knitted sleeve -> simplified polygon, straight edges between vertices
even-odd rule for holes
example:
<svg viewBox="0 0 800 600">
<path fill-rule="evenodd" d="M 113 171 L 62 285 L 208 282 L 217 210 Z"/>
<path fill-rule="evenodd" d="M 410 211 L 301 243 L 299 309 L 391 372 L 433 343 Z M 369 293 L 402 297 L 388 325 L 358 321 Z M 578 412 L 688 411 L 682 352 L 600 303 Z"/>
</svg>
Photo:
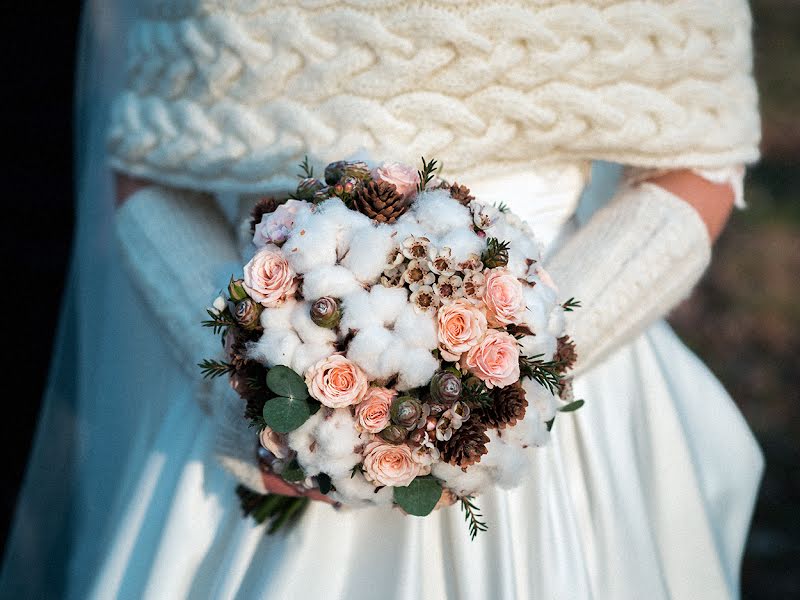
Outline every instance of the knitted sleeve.
<svg viewBox="0 0 800 600">
<path fill-rule="evenodd" d="M 420 155 L 440 157 L 452 177 L 466 181 L 527 168 L 535 161 L 604 160 L 643 167 L 672 168 L 683 167 L 714 168 L 756 161 L 760 131 L 756 89 L 751 72 L 751 18 L 746 0 L 492 0 L 424 2 L 409 0 L 254 0 L 246 3 L 217 0 L 150 0 L 130 30 L 128 84 L 115 102 L 108 136 L 113 165 L 120 170 L 167 184 L 198 189 L 273 192 L 290 189 L 303 154 L 320 165 L 364 150 L 374 157 L 416 163 Z"/>
</svg>

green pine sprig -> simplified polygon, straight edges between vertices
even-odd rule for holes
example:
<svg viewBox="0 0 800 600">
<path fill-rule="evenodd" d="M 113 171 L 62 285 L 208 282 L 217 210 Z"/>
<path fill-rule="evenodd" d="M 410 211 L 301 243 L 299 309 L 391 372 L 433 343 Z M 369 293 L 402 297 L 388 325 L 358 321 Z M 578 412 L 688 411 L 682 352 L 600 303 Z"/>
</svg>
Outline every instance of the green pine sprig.
<svg viewBox="0 0 800 600">
<path fill-rule="evenodd" d="M 210 318 L 210 319 L 202 321 L 202 326 L 213 328 L 213 333 L 218 334 L 237 324 L 235 318 L 228 308 L 225 308 L 224 310 L 218 313 L 208 309 L 206 311 Z"/>
<path fill-rule="evenodd" d="M 561 370 L 563 365 L 558 361 L 545 361 L 541 360 L 542 354 L 531 357 L 520 355 L 520 372 L 522 377 L 526 377 L 535 381 L 547 389 L 554 394 L 558 394 L 561 386 Z"/>
<path fill-rule="evenodd" d="M 566 312 L 571 312 L 575 309 L 581 307 L 581 302 L 577 300 L 573 297 L 572 297 L 565 301 L 562 305 L 563 310 Z"/>
<path fill-rule="evenodd" d="M 421 157 L 423 165 L 422 170 L 418 170 L 418 173 L 420 181 L 417 187 L 419 193 L 420 192 L 425 191 L 427 184 L 433 179 L 435 171 L 439 168 L 437 165 L 437 161 L 433 159 L 427 163 L 424 157 Z"/>
<path fill-rule="evenodd" d="M 300 179 L 307 178 L 314 178 L 313 170 L 313 166 L 310 165 L 307 154 L 305 155 L 303 161 L 298 165 L 302 172 L 297 175 Z"/>
<path fill-rule="evenodd" d="M 462 396 L 464 400 L 471 408 L 480 407 L 485 408 L 491 406 L 494 400 L 492 394 L 483 382 L 476 378 L 470 378 L 462 382 Z"/>
<path fill-rule="evenodd" d="M 484 532 L 488 530 L 488 526 L 486 522 L 482 521 L 483 516 L 480 512 L 477 506 L 473 503 L 474 497 L 472 496 L 463 496 L 460 499 L 461 510 L 465 513 L 465 520 L 468 524 L 469 531 L 471 539 L 474 540 L 477 536 L 479 532 Z"/>
<path fill-rule="evenodd" d="M 486 267 L 491 268 L 502 267 L 508 265 L 508 255 L 510 246 L 509 242 L 499 240 L 493 237 L 487 238 L 487 246 L 481 256 L 482 261 Z"/>
<path fill-rule="evenodd" d="M 500 213 L 506 214 L 510 212 L 510 208 L 509 207 L 506 203 L 501 201 L 501 202 L 495 204 L 496 209 L 497 208 Z"/>
<path fill-rule="evenodd" d="M 222 361 L 209 359 L 205 359 L 196 366 L 200 367 L 204 378 L 211 379 L 235 372 L 235 368 L 232 364 Z"/>
</svg>

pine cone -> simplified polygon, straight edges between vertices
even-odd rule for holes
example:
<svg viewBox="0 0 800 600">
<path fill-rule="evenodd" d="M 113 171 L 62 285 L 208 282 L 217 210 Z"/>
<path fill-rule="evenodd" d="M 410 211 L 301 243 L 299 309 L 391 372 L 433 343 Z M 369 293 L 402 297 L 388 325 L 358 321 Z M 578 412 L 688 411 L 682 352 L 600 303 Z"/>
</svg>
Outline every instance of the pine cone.
<svg viewBox="0 0 800 600">
<path fill-rule="evenodd" d="M 466 207 L 475 197 L 471 195 L 469 188 L 456 182 L 455 182 L 449 187 L 451 197 Z"/>
<path fill-rule="evenodd" d="M 490 441 L 486 433 L 487 426 L 479 419 L 471 416 L 460 428 L 454 431 L 452 436 L 448 441 L 438 442 L 442 460 L 455 466 L 459 466 L 464 470 L 471 465 L 480 461 L 482 456 L 488 452 L 486 445 Z"/>
<path fill-rule="evenodd" d="M 277 208 L 279 204 L 275 198 L 271 197 L 264 197 L 258 201 L 258 202 L 251 212 L 251 216 L 250 227 L 251 233 L 255 233 L 255 226 L 261 222 L 263 215 L 274 212 Z"/>
<path fill-rule="evenodd" d="M 357 189 L 353 197 L 354 206 L 357 210 L 378 222 L 392 224 L 410 208 L 410 200 L 398 193 L 395 185 L 385 182 L 372 180 Z"/>
<path fill-rule="evenodd" d="M 480 418 L 487 427 L 501 429 L 514 426 L 518 421 L 524 418 L 528 404 L 525 391 L 520 382 L 510 386 L 493 390 L 493 402 L 480 410 Z"/>
<path fill-rule="evenodd" d="M 577 358 L 577 354 L 574 341 L 568 336 L 564 336 L 557 339 L 557 350 L 553 360 L 559 364 L 558 369 L 559 373 L 564 373 L 570 369 L 575 365 Z"/>
</svg>

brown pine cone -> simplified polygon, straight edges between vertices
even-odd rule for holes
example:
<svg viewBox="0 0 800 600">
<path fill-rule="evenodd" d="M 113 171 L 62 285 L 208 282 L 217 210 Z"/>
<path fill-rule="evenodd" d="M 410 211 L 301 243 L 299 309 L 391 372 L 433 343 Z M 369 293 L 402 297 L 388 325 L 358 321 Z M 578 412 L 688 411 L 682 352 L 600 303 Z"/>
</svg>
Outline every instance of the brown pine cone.
<svg viewBox="0 0 800 600">
<path fill-rule="evenodd" d="M 528 404 L 525 391 L 519 382 L 513 385 L 502 388 L 495 388 L 492 393 L 493 401 L 490 405 L 480 409 L 480 418 L 487 427 L 501 429 L 514 426 L 518 421 L 524 418 Z"/>
<path fill-rule="evenodd" d="M 442 460 L 456 466 L 460 466 L 464 471 L 471 465 L 480 461 L 482 456 L 488 452 L 487 445 L 490 441 L 486 433 L 487 426 L 480 419 L 470 416 L 459 429 L 455 430 L 450 440 L 439 442 L 439 448 Z"/>
<path fill-rule="evenodd" d="M 410 208 L 410 199 L 406 198 L 397 192 L 395 185 L 385 182 L 372 180 L 357 188 L 353 198 L 354 208 L 374 220 L 383 223 L 392 224 Z"/>
<path fill-rule="evenodd" d="M 559 364 L 558 370 L 560 374 L 569 370 L 575 365 L 577 358 L 577 354 L 574 341 L 568 336 L 564 336 L 557 339 L 557 349 L 553 360 Z"/>
<path fill-rule="evenodd" d="M 475 197 L 471 195 L 469 188 L 456 182 L 454 182 L 450 187 L 450 196 L 455 199 L 463 205 L 467 206 Z"/>
<path fill-rule="evenodd" d="M 277 208 L 279 204 L 275 198 L 271 197 L 265 197 L 260 199 L 251 212 L 250 231 L 254 234 L 256 225 L 261 222 L 263 215 L 274 212 Z"/>
</svg>

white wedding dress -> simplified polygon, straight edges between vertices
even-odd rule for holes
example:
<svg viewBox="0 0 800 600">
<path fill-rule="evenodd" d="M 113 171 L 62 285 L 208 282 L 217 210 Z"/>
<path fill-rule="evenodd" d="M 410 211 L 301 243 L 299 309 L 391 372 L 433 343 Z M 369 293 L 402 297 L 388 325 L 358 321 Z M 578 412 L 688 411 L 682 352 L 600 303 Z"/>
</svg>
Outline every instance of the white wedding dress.
<svg viewBox="0 0 800 600">
<path fill-rule="evenodd" d="M 313 503 L 295 529 L 272 537 L 241 515 L 233 478 L 214 459 L 213 424 L 196 399 L 197 382 L 186 376 L 162 342 L 162 330 L 135 291 L 107 234 L 111 217 L 109 172 L 102 165 L 102 116 L 115 76 L 107 56 L 85 67 L 103 73 L 108 88 L 82 90 L 98 106 L 83 113 L 78 193 L 80 205 L 78 239 L 57 356 L 32 459 L 0 581 L 0 596 L 25 598 L 124 599 L 411 599 L 712 599 L 737 597 L 741 553 L 762 468 L 762 455 L 734 403 L 708 370 L 661 321 L 575 381 L 575 395 L 587 402 L 580 411 L 557 417 L 550 446 L 535 450 L 535 468 L 515 490 L 497 490 L 476 499 L 490 529 L 472 542 L 457 504 L 420 519 L 382 508 L 337 511 L 325 504 Z M 466 181 L 477 196 L 490 201 L 506 187 L 530 191 L 510 204 L 551 247 L 575 227 L 579 200 L 587 180 L 587 164 L 571 163 L 506 175 L 501 180 Z M 219 199 L 236 216 L 240 198 Z"/>
</svg>

